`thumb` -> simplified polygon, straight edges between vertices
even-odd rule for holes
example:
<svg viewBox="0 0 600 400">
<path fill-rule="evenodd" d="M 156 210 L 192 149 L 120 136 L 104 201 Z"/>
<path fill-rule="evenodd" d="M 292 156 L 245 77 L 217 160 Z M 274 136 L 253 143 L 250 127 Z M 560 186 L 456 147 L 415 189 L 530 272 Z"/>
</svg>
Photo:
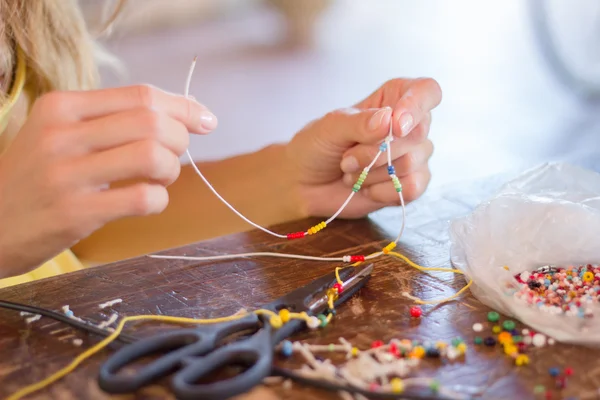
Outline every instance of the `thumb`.
<svg viewBox="0 0 600 400">
<path fill-rule="evenodd" d="M 323 125 L 324 138 L 333 145 L 346 148 L 359 144 L 375 144 L 380 142 L 385 139 L 389 131 L 392 115 L 392 109 L 389 107 L 378 108 L 362 109 L 354 108 L 340 109 L 326 115 L 322 121 Z"/>
</svg>

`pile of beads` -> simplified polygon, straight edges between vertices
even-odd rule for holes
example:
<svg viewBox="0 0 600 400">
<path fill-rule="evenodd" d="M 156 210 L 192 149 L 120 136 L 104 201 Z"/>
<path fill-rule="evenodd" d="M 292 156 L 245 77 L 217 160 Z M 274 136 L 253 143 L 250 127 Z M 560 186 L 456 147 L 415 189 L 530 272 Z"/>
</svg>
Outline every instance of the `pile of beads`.
<svg viewBox="0 0 600 400">
<path fill-rule="evenodd" d="M 454 360 L 465 355 L 467 346 L 461 338 L 455 338 L 449 343 L 442 341 L 432 342 L 403 339 L 405 340 L 393 339 L 386 344 L 381 341 L 374 341 L 369 349 L 361 350 L 343 338 L 339 338 L 339 344 L 314 345 L 298 342 L 283 341 L 279 346 L 279 351 L 284 357 L 288 358 L 295 354 L 301 355 L 306 363 L 295 373 L 308 378 L 326 380 L 343 386 L 348 385 L 370 392 L 379 393 L 400 394 L 411 388 L 428 389 L 434 394 L 438 394 L 449 399 L 462 399 L 470 397 L 463 394 L 455 392 L 443 386 L 434 378 L 408 377 L 424 358 L 439 359 L 450 361 Z M 337 367 L 331 360 L 314 355 L 318 352 L 337 353 L 345 354 L 346 363 Z M 344 398 L 352 398 L 349 393 L 339 393 Z"/>
<path fill-rule="evenodd" d="M 500 315 L 494 311 L 490 311 L 487 317 L 489 323 L 492 324 L 491 330 L 492 334 L 483 338 L 480 336 L 475 337 L 474 342 L 477 345 L 485 345 L 490 347 L 494 347 L 498 344 L 503 347 L 504 352 L 507 356 L 512 358 L 517 366 L 521 366 L 529 364 L 529 356 L 526 354 L 531 347 L 543 347 L 547 344 L 553 345 L 556 342 L 551 338 L 547 338 L 543 334 L 534 332 L 528 329 L 517 330 L 515 321 L 506 319 L 500 324 Z M 475 323 L 472 328 L 476 332 L 482 332 L 484 328 L 483 323 Z"/>
<path fill-rule="evenodd" d="M 512 293 L 515 298 L 522 302 L 538 307 L 541 311 L 557 315 L 572 316 L 582 318 L 592 318 L 594 313 L 591 306 L 597 305 L 600 294 L 600 266 L 588 265 L 561 267 L 543 267 L 530 273 L 526 271 L 516 275 L 515 278 L 518 283 L 517 290 Z"/>
</svg>

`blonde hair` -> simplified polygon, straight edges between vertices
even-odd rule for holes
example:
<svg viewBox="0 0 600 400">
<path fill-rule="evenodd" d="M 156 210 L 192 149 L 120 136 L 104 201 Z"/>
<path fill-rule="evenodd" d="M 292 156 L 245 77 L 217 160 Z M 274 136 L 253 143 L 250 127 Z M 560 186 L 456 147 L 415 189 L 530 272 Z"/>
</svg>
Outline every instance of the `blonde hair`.
<svg viewBox="0 0 600 400">
<path fill-rule="evenodd" d="M 87 90 L 99 87 L 99 60 L 110 60 L 88 28 L 77 0 L 0 0 L 0 42 L 5 46 L 0 55 L 0 68 L 6 72 L 6 82 L 13 74 L 16 63 L 17 49 L 21 49 L 25 59 L 28 93 L 34 97 L 53 90 Z M 114 11 L 106 23 L 103 31 L 109 29 L 115 21 L 126 0 L 118 0 Z M 7 101 L 4 93 L 0 101 Z"/>
</svg>

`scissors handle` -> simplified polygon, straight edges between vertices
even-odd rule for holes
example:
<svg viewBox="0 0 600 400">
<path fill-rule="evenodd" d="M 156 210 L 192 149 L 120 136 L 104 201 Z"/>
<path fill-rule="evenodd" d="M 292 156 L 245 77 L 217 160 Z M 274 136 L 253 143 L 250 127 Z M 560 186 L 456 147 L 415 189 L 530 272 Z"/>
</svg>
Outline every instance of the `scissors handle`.
<svg viewBox="0 0 600 400">
<path fill-rule="evenodd" d="M 146 338 L 120 349 L 102 365 L 98 379 L 99 386 L 105 391 L 112 394 L 127 393 L 135 391 L 186 366 L 185 360 L 190 357 L 202 356 L 214 350 L 221 339 L 233 333 L 245 331 L 249 329 L 255 329 L 260 325 L 258 316 L 251 314 L 238 320 L 195 328 L 174 330 L 152 337 Z M 146 357 L 160 355 L 162 356 L 132 373 L 121 373 L 125 368 Z"/>
</svg>

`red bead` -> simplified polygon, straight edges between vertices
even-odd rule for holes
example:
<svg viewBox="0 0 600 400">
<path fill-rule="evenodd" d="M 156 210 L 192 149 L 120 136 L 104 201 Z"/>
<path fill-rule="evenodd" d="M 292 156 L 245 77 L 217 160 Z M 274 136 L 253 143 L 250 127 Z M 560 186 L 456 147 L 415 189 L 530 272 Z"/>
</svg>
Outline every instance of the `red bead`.
<svg viewBox="0 0 600 400">
<path fill-rule="evenodd" d="M 291 240 L 294 239 L 302 238 L 305 236 L 305 232 L 301 231 L 303 232 L 295 232 L 287 234 L 287 239 Z"/>
<path fill-rule="evenodd" d="M 527 349 L 527 345 L 525 343 L 521 342 L 517 345 L 519 353 L 525 353 Z"/>
<path fill-rule="evenodd" d="M 383 346 L 383 342 L 380 340 L 378 340 L 373 342 L 371 347 L 374 348 L 378 348 L 382 346 Z"/>
<path fill-rule="evenodd" d="M 373 392 L 376 391 L 377 391 L 378 387 L 379 387 L 378 384 L 374 383 L 371 383 L 369 387 L 369 390 Z"/>
<path fill-rule="evenodd" d="M 567 367 L 564 371 L 565 375 L 568 376 L 574 375 L 573 374 L 573 369 L 571 367 Z"/>
<path fill-rule="evenodd" d="M 400 356 L 400 353 L 396 345 L 397 344 L 391 343 L 393 344 L 390 344 L 389 352 L 395 356 L 398 357 Z"/>
<path fill-rule="evenodd" d="M 552 392 L 550 391 L 546 391 L 546 392 L 545 396 L 546 400 L 551 400 L 552 398 Z"/>
<path fill-rule="evenodd" d="M 365 256 L 363 255 L 352 255 L 351 258 L 351 262 L 358 262 L 365 261 Z"/>
<path fill-rule="evenodd" d="M 422 311 L 419 307 L 415 306 L 412 306 L 410 309 L 410 313 L 412 317 L 417 318 L 418 318 L 422 315 Z"/>
<path fill-rule="evenodd" d="M 336 290 L 338 294 L 341 294 L 343 292 L 343 288 L 341 284 L 340 283 L 336 283 L 332 286 L 334 287 L 332 288 Z"/>
</svg>

